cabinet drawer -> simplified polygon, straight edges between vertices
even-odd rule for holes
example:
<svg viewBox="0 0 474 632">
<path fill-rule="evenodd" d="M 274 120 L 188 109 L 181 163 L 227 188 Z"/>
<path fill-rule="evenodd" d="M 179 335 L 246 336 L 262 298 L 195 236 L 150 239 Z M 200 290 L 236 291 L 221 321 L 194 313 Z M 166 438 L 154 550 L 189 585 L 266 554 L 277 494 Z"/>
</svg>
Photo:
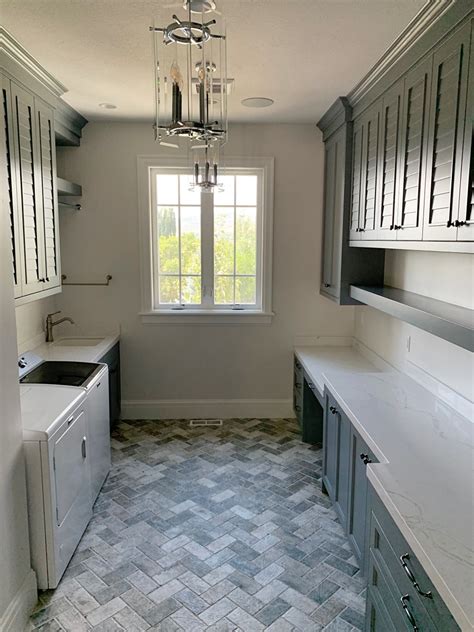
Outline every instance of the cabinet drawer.
<svg viewBox="0 0 474 632">
<path fill-rule="evenodd" d="M 374 490 L 370 488 L 369 512 L 370 528 L 369 542 L 370 550 L 378 561 L 382 559 L 397 587 L 397 592 L 403 595 L 408 594 L 412 602 L 412 608 L 419 618 L 425 615 L 431 617 L 433 628 L 445 632 L 455 632 L 460 630 L 436 589 L 407 543 Z"/>
<path fill-rule="evenodd" d="M 437 632 L 437 629 L 417 602 L 412 597 L 406 593 L 398 592 L 396 587 L 382 560 L 378 560 L 371 550 L 369 557 L 369 570 L 368 572 L 369 584 L 368 588 L 376 603 L 379 602 L 385 606 L 386 612 L 393 628 L 398 632 L 408 631 L 411 632 Z M 377 630 L 382 628 L 376 628 L 365 627 L 369 630 Z M 445 628 L 442 632 L 448 632 L 450 628 Z"/>
</svg>

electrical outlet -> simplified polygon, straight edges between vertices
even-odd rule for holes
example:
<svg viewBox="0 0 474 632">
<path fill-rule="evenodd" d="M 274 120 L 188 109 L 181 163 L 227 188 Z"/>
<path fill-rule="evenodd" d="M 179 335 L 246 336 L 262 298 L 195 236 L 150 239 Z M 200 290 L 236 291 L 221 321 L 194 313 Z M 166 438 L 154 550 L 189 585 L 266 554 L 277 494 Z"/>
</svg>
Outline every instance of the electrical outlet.
<svg viewBox="0 0 474 632">
<path fill-rule="evenodd" d="M 408 336 L 407 339 L 406 345 L 407 349 L 407 352 L 410 353 L 411 349 L 411 336 Z"/>
</svg>

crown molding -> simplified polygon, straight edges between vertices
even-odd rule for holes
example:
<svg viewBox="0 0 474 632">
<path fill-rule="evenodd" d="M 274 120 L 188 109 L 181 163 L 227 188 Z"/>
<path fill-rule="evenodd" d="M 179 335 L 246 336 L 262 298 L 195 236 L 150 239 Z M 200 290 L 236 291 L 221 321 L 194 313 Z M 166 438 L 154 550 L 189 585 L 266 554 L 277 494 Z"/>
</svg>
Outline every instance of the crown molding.
<svg viewBox="0 0 474 632">
<path fill-rule="evenodd" d="M 416 15 L 401 34 L 400 34 L 375 65 L 353 89 L 349 92 L 347 96 L 349 103 L 353 106 L 361 100 L 399 61 L 401 57 L 406 55 L 407 51 L 431 28 L 434 23 L 452 7 L 458 4 L 465 4 L 457 0 L 429 0 Z"/>
<path fill-rule="evenodd" d="M 43 68 L 35 58 L 4 28 L 0 26 L 0 66 L 13 74 L 16 67 L 27 73 L 32 78 L 56 97 L 59 97 L 67 91 L 66 87 Z"/>
<path fill-rule="evenodd" d="M 321 118 L 316 125 L 322 132 L 324 141 L 342 125 L 352 120 L 352 109 L 347 98 L 343 96 L 337 98 L 333 104 Z"/>
</svg>

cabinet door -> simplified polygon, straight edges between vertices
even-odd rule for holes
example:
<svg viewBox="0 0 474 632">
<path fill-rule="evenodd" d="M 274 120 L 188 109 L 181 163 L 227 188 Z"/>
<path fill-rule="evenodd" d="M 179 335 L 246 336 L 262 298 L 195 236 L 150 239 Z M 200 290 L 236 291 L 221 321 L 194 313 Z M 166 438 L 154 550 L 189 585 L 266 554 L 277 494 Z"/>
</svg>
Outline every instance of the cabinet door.
<svg viewBox="0 0 474 632">
<path fill-rule="evenodd" d="M 401 108 L 402 100 L 403 82 L 401 81 L 384 94 L 381 112 L 379 154 L 378 163 L 379 167 L 376 209 L 376 239 L 381 240 L 395 240 L 397 235 L 394 231 L 396 212 L 396 181 L 399 153 Z"/>
<path fill-rule="evenodd" d="M 321 291 L 339 299 L 340 292 L 342 233 L 342 227 L 344 207 L 345 152 L 346 138 L 346 129 L 341 129 L 332 136 L 325 144 L 325 179 L 324 212 L 323 250 Z"/>
<path fill-rule="evenodd" d="M 430 123 L 428 137 L 429 141 L 427 154 L 426 173 L 424 225 L 423 240 L 456 240 L 462 170 L 464 125 L 466 114 L 466 103 L 471 25 L 467 24 L 435 50 L 433 57 L 433 75 L 430 104 Z"/>
<path fill-rule="evenodd" d="M 428 102 L 431 77 L 431 57 L 417 66 L 405 76 L 402 112 L 400 147 L 400 157 L 396 188 L 399 197 L 397 201 L 398 212 L 396 222 L 397 240 L 422 240 L 422 230 L 423 188 L 424 182 L 423 177 L 426 153 L 428 124 Z"/>
<path fill-rule="evenodd" d="M 43 220 L 44 232 L 43 239 L 45 274 L 45 280 L 43 289 L 60 286 L 59 232 L 59 226 L 57 192 L 53 110 L 37 98 L 35 102 L 36 121 L 38 126 L 39 148 L 39 170 L 41 178 L 41 185 Z"/>
<path fill-rule="evenodd" d="M 45 280 L 44 259 L 44 242 L 43 237 L 44 231 L 40 189 L 41 181 L 41 176 L 38 165 L 34 102 L 33 96 L 12 82 L 11 84 L 18 165 L 19 199 L 19 210 L 23 221 L 21 238 L 23 242 L 23 272 L 22 295 L 32 294 L 43 289 Z"/>
<path fill-rule="evenodd" d="M 105 373 L 97 383 L 92 388 L 87 400 L 88 416 L 89 457 L 92 500 L 93 505 L 107 476 L 110 470 L 111 462 L 110 431 L 109 388 L 108 373 Z"/>
<path fill-rule="evenodd" d="M 335 493 L 334 507 L 337 513 L 342 526 L 345 530 L 347 525 L 349 490 L 349 470 L 350 456 L 351 434 L 351 425 L 349 420 L 344 413 L 340 412 L 338 416 L 338 443 L 337 466 L 337 483 Z"/>
<path fill-rule="evenodd" d="M 375 459 L 365 443 L 358 434 L 352 429 L 351 434 L 349 477 L 349 492 L 348 515 L 347 531 L 349 540 L 352 546 L 363 575 L 364 573 L 367 517 L 366 515 L 367 505 L 367 495 L 368 485 L 366 475 L 366 464 L 364 461 L 364 456 L 368 457 L 369 461 L 375 461 Z"/>
<path fill-rule="evenodd" d="M 10 82 L 7 78 L 1 77 L 2 83 L 2 97 L 5 147 L 6 155 L 6 198 L 8 206 L 11 244 L 11 256 L 14 285 L 14 294 L 15 298 L 21 296 L 22 290 L 22 259 L 21 252 L 22 218 L 19 212 L 18 195 L 18 177 L 19 164 L 17 159 L 14 138 L 14 129 Z"/>
<path fill-rule="evenodd" d="M 350 240 L 358 240 L 361 238 L 360 227 L 361 200 L 362 184 L 362 154 L 364 139 L 364 128 L 362 120 L 354 121 L 353 136 L 352 178 L 351 206 L 350 225 Z"/>
<path fill-rule="evenodd" d="M 474 154 L 473 131 L 474 107 L 474 26 L 471 33 L 471 44 L 469 60 L 466 113 L 465 122 L 463 151 L 459 209 L 459 225 L 457 233 L 457 241 L 472 241 L 474 238 Z"/>
<path fill-rule="evenodd" d="M 361 187 L 359 221 L 359 232 L 362 240 L 373 239 L 376 237 L 375 230 L 376 226 L 375 219 L 375 211 L 376 205 L 378 144 L 379 134 L 380 102 L 378 101 L 366 111 L 362 117 L 363 123 L 362 168 L 361 171 Z"/>
<path fill-rule="evenodd" d="M 324 452 L 323 455 L 323 483 L 330 498 L 334 503 L 336 499 L 338 468 L 339 440 L 340 412 L 339 413 L 336 402 L 332 396 L 326 394 L 325 401 L 324 422 L 323 445 Z"/>
</svg>

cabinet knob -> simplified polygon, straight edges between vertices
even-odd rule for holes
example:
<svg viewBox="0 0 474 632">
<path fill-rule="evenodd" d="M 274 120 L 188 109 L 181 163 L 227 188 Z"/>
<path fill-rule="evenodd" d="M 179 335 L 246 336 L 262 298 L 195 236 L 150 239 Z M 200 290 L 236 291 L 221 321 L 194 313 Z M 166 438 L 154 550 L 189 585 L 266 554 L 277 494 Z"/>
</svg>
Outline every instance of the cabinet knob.
<svg viewBox="0 0 474 632">
<path fill-rule="evenodd" d="M 396 227 L 395 226 L 393 223 L 392 225 L 390 225 L 389 229 L 392 230 Z"/>
<path fill-rule="evenodd" d="M 455 222 L 453 222 L 450 220 L 448 220 L 446 225 L 449 229 L 449 227 L 453 227 L 455 226 Z"/>
<path fill-rule="evenodd" d="M 295 386 L 296 389 L 300 389 L 301 387 L 301 383 L 299 382 L 295 382 L 294 386 Z"/>
<path fill-rule="evenodd" d="M 360 456 L 361 459 L 365 465 L 366 465 L 373 462 L 372 461 L 368 455 L 363 453 L 361 453 Z"/>
<path fill-rule="evenodd" d="M 331 285 L 330 283 L 329 283 L 324 283 L 323 286 L 327 288 L 332 286 Z"/>
<path fill-rule="evenodd" d="M 332 406 L 330 406 L 329 409 L 332 414 L 336 414 L 338 412 L 336 407 Z"/>
</svg>

